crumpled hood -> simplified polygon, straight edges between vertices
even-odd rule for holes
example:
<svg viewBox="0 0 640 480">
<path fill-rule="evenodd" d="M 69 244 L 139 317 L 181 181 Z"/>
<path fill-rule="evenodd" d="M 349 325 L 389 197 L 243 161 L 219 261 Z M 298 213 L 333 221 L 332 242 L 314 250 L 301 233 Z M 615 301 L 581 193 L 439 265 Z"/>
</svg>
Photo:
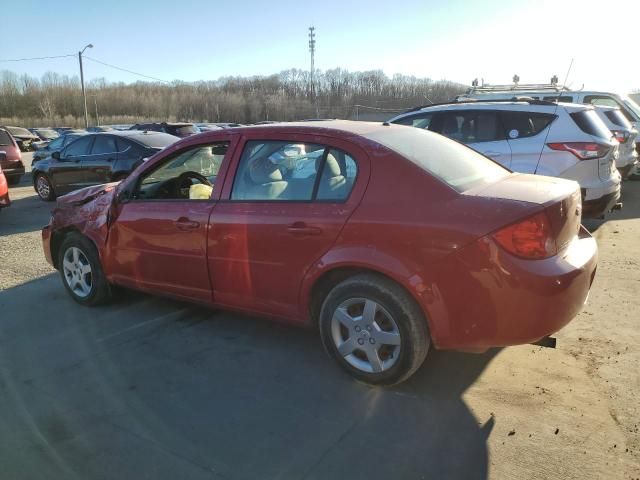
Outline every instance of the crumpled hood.
<svg viewBox="0 0 640 480">
<path fill-rule="evenodd" d="M 116 187 L 121 182 L 113 182 L 111 183 L 103 184 L 84 188 L 59 197 L 58 197 L 56 206 L 59 208 L 63 208 L 73 206 L 83 205 L 103 195 L 110 197 L 103 199 L 107 202 L 100 201 L 101 204 L 109 204 L 116 192 Z"/>
</svg>

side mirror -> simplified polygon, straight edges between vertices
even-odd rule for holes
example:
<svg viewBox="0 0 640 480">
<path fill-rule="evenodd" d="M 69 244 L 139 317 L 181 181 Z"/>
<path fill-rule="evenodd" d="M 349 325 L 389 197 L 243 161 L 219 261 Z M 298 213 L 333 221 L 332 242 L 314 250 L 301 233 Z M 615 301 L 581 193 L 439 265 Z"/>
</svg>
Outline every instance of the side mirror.
<svg viewBox="0 0 640 480">
<path fill-rule="evenodd" d="M 52 158 L 59 161 L 60 159 L 60 152 L 58 151 L 56 151 L 51 154 L 51 156 Z"/>
</svg>

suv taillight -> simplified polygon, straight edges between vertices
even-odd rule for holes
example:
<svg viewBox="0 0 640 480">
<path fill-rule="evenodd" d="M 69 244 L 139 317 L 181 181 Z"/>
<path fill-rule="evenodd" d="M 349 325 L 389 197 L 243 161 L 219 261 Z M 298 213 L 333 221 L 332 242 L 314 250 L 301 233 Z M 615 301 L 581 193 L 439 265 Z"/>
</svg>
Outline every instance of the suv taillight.
<svg viewBox="0 0 640 480">
<path fill-rule="evenodd" d="M 599 158 L 606 156 L 610 149 L 610 146 L 592 142 L 565 142 L 563 143 L 548 143 L 547 145 L 551 150 L 567 151 L 575 155 L 579 160 L 587 160 Z"/>
<path fill-rule="evenodd" d="M 625 143 L 629 138 L 630 136 L 628 132 L 622 131 L 612 131 L 613 134 L 616 140 L 621 144 Z"/>
<path fill-rule="evenodd" d="M 557 253 L 557 247 L 555 241 L 551 235 L 551 229 L 549 220 L 547 216 L 543 211 L 526 219 L 514 224 L 508 226 L 492 234 L 492 238 L 507 251 L 516 256 L 527 259 L 542 259 L 550 257 Z"/>
</svg>

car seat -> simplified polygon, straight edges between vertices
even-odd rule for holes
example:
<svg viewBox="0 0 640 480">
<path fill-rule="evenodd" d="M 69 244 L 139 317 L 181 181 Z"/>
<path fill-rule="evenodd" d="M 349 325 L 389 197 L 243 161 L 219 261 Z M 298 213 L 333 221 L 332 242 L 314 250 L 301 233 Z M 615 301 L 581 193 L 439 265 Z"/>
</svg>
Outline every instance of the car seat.
<svg viewBox="0 0 640 480">
<path fill-rule="evenodd" d="M 261 157 L 255 159 L 249 166 L 249 180 L 242 196 L 247 199 L 266 200 L 276 199 L 280 197 L 287 188 L 288 182 L 283 180 L 282 174 L 278 166 L 271 162 L 268 158 Z"/>
</svg>

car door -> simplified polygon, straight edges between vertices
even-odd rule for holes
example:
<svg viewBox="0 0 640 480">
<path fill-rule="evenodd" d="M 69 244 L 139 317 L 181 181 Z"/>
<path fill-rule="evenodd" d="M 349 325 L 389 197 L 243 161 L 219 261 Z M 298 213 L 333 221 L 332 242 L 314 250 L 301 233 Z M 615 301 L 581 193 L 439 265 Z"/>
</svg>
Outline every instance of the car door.
<svg viewBox="0 0 640 480">
<path fill-rule="evenodd" d="M 190 185 L 196 182 L 191 178 L 187 187 L 179 181 L 183 174 L 190 172 L 205 176 L 216 190 L 219 175 L 227 161 L 226 156 L 233 148 L 233 136 L 227 136 L 215 141 L 188 146 L 173 152 L 149 165 L 126 187 L 130 189 L 129 199 L 118 203 L 115 214 L 115 220 L 109 231 L 106 271 L 110 280 L 123 285 L 154 291 L 196 301 L 211 302 L 212 294 L 206 258 L 209 217 L 216 204 L 215 195 L 201 195 L 207 187 L 200 188 L 199 195 L 192 195 Z"/>
<path fill-rule="evenodd" d="M 546 135 L 546 130 L 556 118 L 554 114 L 539 112 L 515 111 L 501 111 L 500 116 L 511 151 L 512 158 L 510 167 L 513 171 L 523 173 L 537 173 Z M 556 175 L 561 172 L 548 172 L 544 173 Z"/>
<path fill-rule="evenodd" d="M 117 158 L 117 152 L 116 139 L 113 135 L 105 134 L 96 134 L 90 153 L 82 158 L 81 165 L 84 175 L 84 181 L 85 185 L 92 185 L 110 182 L 112 167 Z"/>
<path fill-rule="evenodd" d="M 296 320 L 305 314 L 297 309 L 300 287 L 305 274 L 332 246 L 348 218 L 360 201 L 368 180 L 369 168 L 368 158 L 363 151 L 346 141 L 295 134 L 273 139 L 245 138 L 233 161 L 234 171 L 227 175 L 221 201 L 212 212 L 208 259 L 216 304 Z"/>
<path fill-rule="evenodd" d="M 450 138 L 463 143 L 508 168 L 511 166 L 511 149 L 505 137 L 503 128 L 497 111 L 469 109 L 470 110 L 455 110 L 442 112 L 442 118 L 438 122 L 438 132 Z"/>
<path fill-rule="evenodd" d="M 93 140 L 94 135 L 85 135 L 71 142 L 60 152 L 58 160 L 52 158 L 49 165 L 48 174 L 55 190 L 57 194 L 65 193 L 71 191 L 81 188 L 85 185 L 84 174 L 82 168 L 82 159 L 89 153 Z"/>
</svg>

